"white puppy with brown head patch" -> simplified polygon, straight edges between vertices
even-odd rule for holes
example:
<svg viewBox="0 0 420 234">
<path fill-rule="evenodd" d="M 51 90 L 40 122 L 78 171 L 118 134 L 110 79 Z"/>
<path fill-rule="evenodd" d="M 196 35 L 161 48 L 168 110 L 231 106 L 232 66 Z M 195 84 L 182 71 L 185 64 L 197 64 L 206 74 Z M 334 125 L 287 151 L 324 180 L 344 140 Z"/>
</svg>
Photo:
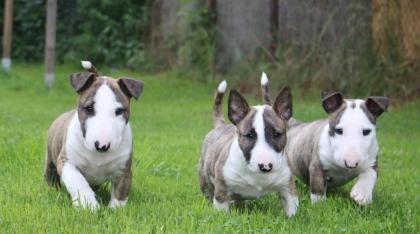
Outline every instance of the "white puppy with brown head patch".
<svg viewBox="0 0 420 234">
<path fill-rule="evenodd" d="M 202 147 L 198 171 L 201 189 L 204 194 L 213 204 L 216 209 L 229 210 L 230 202 L 259 198 L 273 192 L 278 193 L 283 204 L 283 208 L 287 216 L 295 215 L 298 205 L 298 200 L 294 182 L 284 152 L 286 142 L 287 120 L 292 116 L 292 98 L 289 88 L 284 88 L 278 95 L 272 108 L 266 105 L 250 107 L 244 98 L 234 90 L 230 91 L 228 103 L 228 115 L 232 124 L 226 124 L 223 119 L 222 106 L 222 101 L 226 86 L 226 82 L 221 82 L 215 95 L 213 116 L 214 122 L 214 129 L 205 137 Z"/>
<path fill-rule="evenodd" d="M 311 198 L 312 202 L 316 202 L 325 198 L 327 188 L 343 185 L 357 177 L 357 181 L 350 194 L 354 201 L 361 205 L 372 203 L 372 194 L 377 178 L 377 160 L 379 148 L 376 136 L 376 120 L 388 108 L 389 102 L 386 97 L 369 97 L 365 100 L 357 99 L 344 99 L 341 94 L 337 92 L 323 95 L 322 106 L 329 115 L 328 119 L 305 123 L 291 119 L 289 123 L 288 140 L 285 152 L 290 161 L 293 173 L 305 183 L 310 186 Z M 265 103 L 270 103 L 268 91 L 267 81 L 262 87 Z"/>
<path fill-rule="evenodd" d="M 48 132 L 48 142 L 44 174 L 49 185 L 56 185 L 63 184 L 71 196 L 74 206 L 93 209 L 100 208 L 91 187 L 100 185 L 107 181 L 112 181 L 111 199 L 108 207 L 117 207 L 126 205 L 131 184 L 132 136 L 132 131 L 129 123 L 130 107 L 130 98 L 138 99 L 143 89 L 143 82 L 129 78 L 121 78 L 115 79 L 104 76 L 100 76 L 90 62 L 83 61 L 82 66 L 88 71 L 80 73 L 75 73 L 70 76 L 71 85 L 79 95 L 78 108 L 63 114 L 54 121 Z"/>
</svg>

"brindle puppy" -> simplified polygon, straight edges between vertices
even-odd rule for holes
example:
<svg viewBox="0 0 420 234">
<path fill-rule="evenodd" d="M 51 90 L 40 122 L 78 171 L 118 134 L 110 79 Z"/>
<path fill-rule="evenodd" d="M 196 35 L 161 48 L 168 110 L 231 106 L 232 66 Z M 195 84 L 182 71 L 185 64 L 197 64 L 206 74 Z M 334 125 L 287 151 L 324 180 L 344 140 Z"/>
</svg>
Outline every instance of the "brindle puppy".
<svg viewBox="0 0 420 234">
<path fill-rule="evenodd" d="M 389 102 L 386 97 L 369 97 L 365 100 L 357 99 L 344 99 L 340 93 L 323 94 L 322 106 L 329 115 L 328 119 L 313 121 L 315 122 L 304 123 L 291 119 L 289 123 L 288 140 L 285 152 L 290 161 L 291 169 L 297 177 L 310 186 L 311 198 L 312 202 L 316 202 L 325 198 L 327 188 L 340 186 L 349 182 L 354 178 L 358 177 L 357 182 L 353 187 L 350 195 L 354 201 L 361 205 L 372 203 L 372 194 L 377 178 L 377 160 L 379 148 L 376 136 L 376 120 L 388 108 Z M 262 82 L 263 100 L 269 105 L 268 80 L 263 74 Z"/>
<path fill-rule="evenodd" d="M 286 215 L 289 217 L 295 214 L 298 206 L 298 200 L 291 172 L 286 158 L 283 153 L 286 142 L 287 120 L 292 116 L 292 98 L 289 88 L 284 88 L 278 95 L 272 108 L 266 105 L 250 107 L 244 98 L 234 90 L 230 91 L 228 105 L 228 115 L 232 124 L 226 124 L 223 119 L 222 106 L 222 101 L 226 86 L 225 80 L 219 86 L 215 95 L 213 116 L 214 122 L 214 129 L 205 137 L 202 147 L 198 171 L 201 189 L 204 194 L 213 204 L 216 209 L 229 210 L 230 201 L 236 201 L 259 198 L 273 192 L 279 193 Z"/>
<path fill-rule="evenodd" d="M 110 180 L 112 183 L 111 200 L 108 207 L 116 207 L 123 206 L 127 203 L 131 182 L 132 140 L 132 132 L 129 124 L 130 102 L 131 97 L 138 99 L 143 89 L 143 82 L 128 78 L 120 78 L 116 80 L 109 77 L 99 75 L 89 62 L 84 62 L 83 66 L 89 71 L 81 73 L 75 73 L 70 76 L 70 82 L 75 91 L 79 94 L 78 108 L 63 114 L 54 121 L 48 132 L 48 145 L 45 163 L 45 170 L 44 175 L 49 185 L 56 185 L 60 181 L 65 186 L 71 197 L 75 207 L 80 206 L 84 208 L 97 209 L 99 205 L 91 186 L 96 186 Z"/>
</svg>

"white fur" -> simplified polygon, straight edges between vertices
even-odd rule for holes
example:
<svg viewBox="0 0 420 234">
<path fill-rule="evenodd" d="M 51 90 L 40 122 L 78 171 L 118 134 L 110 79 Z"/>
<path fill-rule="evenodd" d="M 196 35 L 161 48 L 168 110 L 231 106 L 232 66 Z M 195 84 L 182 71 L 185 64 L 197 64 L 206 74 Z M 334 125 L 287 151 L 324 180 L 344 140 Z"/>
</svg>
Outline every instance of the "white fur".
<svg viewBox="0 0 420 234">
<path fill-rule="evenodd" d="M 226 91 L 227 83 L 225 79 L 224 81 L 222 81 L 219 85 L 217 89 L 219 93 L 224 93 Z"/>
<path fill-rule="evenodd" d="M 223 173 L 226 184 L 229 189 L 229 192 L 241 195 L 243 198 L 252 199 L 258 198 L 273 192 L 279 192 L 287 188 L 291 177 L 291 172 L 288 166 L 286 157 L 280 153 L 275 152 L 269 144 L 265 141 L 264 132 L 264 125 L 262 113 L 263 113 L 264 106 L 259 106 L 253 123 L 255 129 L 257 133 L 257 141 L 251 152 L 251 158 L 249 163 L 247 163 L 238 142 L 238 138 L 234 139 L 230 149 L 229 155 L 223 168 Z M 271 162 L 273 165 L 273 170 L 267 173 L 262 173 L 259 169 L 257 164 L 262 162 L 266 163 Z"/>
<path fill-rule="evenodd" d="M 70 195 L 72 199 L 74 207 L 78 207 L 80 206 L 83 208 L 95 209 L 99 208 L 99 205 L 95 198 L 95 194 L 81 173 L 77 170 L 75 166 L 69 162 L 66 162 L 63 167 L 62 172 L 61 179 L 62 183 L 66 188 Z"/>
<path fill-rule="evenodd" d="M 358 180 L 355 185 L 354 185 L 350 194 L 354 201 L 358 203 L 359 205 L 363 205 L 370 204 L 372 201 L 372 195 L 374 187 L 376 183 L 377 177 L 377 173 L 371 168 L 360 174 Z"/>
<path fill-rule="evenodd" d="M 280 192 L 280 194 L 283 207 L 283 208 L 288 218 L 296 214 L 299 204 L 299 202 L 298 197 L 291 194 L 289 190 L 290 189 L 285 189 Z"/>
<path fill-rule="evenodd" d="M 343 134 L 341 135 L 335 134 L 334 137 L 330 137 L 328 133 L 329 128 L 328 124 L 321 133 L 319 154 L 323 169 L 328 171 L 327 176 L 332 177 L 332 182 L 328 184 L 334 186 L 343 184 L 372 167 L 375 163 L 379 148 L 376 137 L 375 125 L 371 123 L 363 111 L 360 107 L 362 100 L 356 100 L 356 106 L 354 109 L 349 106 L 349 101 L 347 101 L 347 107 L 343 114 L 337 127 L 343 129 Z M 345 165 L 345 160 L 353 160 L 353 162 L 358 162 L 357 168 L 347 168 Z M 371 133 L 364 137 L 362 133 L 363 129 L 371 129 Z"/>
<path fill-rule="evenodd" d="M 87 70 L 92 68 L 92 63 L 89 61 L 81 61 L 81 64 L 83 68 Z"/>
<path fill-rule="evenodd" d="M 319 195 L 311 193 L 310 195 L 311 201 L 313 204 L 326 199 L 326 196 L 324 195 Z"/>
<path fill-rule="evenodd" d="M 127 203 L 128 199 L 123 200 L 119 200 L 115 198 L 111 198 L 111 199 L 108 206 L 110 208 L 117 208 L 124 207 Z"/>
<path fill-rule="evenodd" d="M 229 201 L 226 201 L 221 203 L 219 202 L 214 198 L 213 201 L 213 207 L 217 210 L 228 212 L 229 210 Z"/>
<path fill-rule="evenodd" d="M 122 137 L 124 136 L 124 132 L 127 126 L 125 120 L 122 115 L 116 116 L 114 111 L 118 108 L 122 107 L 121 103 L 117 101 L 114 93 L 105 82 L 98 89 L 94 99 L 95 103 L 94 107 L 95 111 L 95 116 L 91 117 L 86 120 L 86 139 L 85 144 L 87 148 L 93 151 L 95 150 L 95 142 L 98 141 L 101 146 L 105 145 L 110 144 L 110 147 L 109 151 L 112 152 L 116 149 L 118 149 L 122 141 Z"/>
<path fill-rule="evenodd" d="M 269 81 L 267 76 L 265 72 L 262 72 L 261 80 L 261 84 L 262 86 L 266 86 L 267 85 Z"/>
</svg>

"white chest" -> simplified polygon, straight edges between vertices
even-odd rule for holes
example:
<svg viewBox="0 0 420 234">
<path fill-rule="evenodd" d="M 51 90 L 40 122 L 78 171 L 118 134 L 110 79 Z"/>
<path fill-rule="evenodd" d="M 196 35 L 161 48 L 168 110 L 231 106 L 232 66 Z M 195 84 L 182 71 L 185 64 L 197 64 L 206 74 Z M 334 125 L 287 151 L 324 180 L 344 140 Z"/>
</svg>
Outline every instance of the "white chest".
<svg viewBox="0 0 420 234">
<path fill-rule="evenodd" d="M 267 173 L 254 172 L 248 169 L 246 163 L 241 163 L 234 159 L 229 158 L 223 168 L 223 175 L 230 194 L 238 195 L 245 199 L 256 199 L 271 193 L 275 192 L 279 192 L 283 189 L 288 186 L 289 181 L 291 177 L 291 173 L 289 167 L 288 169 L 286 160 L 284 160 L 284 164 L 278 170 Z"/>
<path fill-rule="evenodd" d="M 107 181 L 122 175 L 127 164 L 129 158 L 129 154 L 123 155 L 106 155 L 106 156 L 87 154 L 78 154 L 74 152 L 72 154 L 70 149 L 67 154 L 69 162 L 76 166 L 86 179 L 91 185 L 99 185 Z"/>
</svg>

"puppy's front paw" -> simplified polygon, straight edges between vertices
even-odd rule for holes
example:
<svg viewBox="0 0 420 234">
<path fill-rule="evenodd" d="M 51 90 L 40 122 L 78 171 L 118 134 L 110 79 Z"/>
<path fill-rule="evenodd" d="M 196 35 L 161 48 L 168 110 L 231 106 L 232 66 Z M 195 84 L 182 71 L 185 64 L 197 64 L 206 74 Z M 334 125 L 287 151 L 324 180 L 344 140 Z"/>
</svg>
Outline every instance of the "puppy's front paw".
<svg viewBox="0 0 420 234">
<path fill-rule="evenodd" d="M 297 211 L 299 204 L 299 202 L 298 197 L 294 196 L 291 196 L 286 205 L 284 208 L 285 212 L 287 217 L 291 217 L 295 215 Z"/>
<path fill-rule="evenodd" d="M 320 201 L 322 201 L 326 199 L 326 196 L 324 195 L 320 195 L 311 193 L 310 196 L 312 203 L 312 204 L 316 203 Z"/>
<path fill-rule="evenodd" d="M 117 208 L 124 207 L 127 203 L 127 199 L 125 200 L 118 200 L 114 198 L 112 198 L 108 205 L 109 208 Z"/>
<path fill-rule="evenodd" d="M 219 210 L 227 212 L 229 211 L 229 201 L 220 202 L 218 201 L 214 198 L 213 201 L 213 207 L 217 210 Z"/>
<path fill-rule="evenodd" d="M 73 200 L 73 206 L 76 208 L 88 209 L 92 210 L 96 210 L 100 208 L 100 206 L 98 202 L 96 200 L 94 195 L 80 195 L 80 196 L 74 199 Z"/>
<path fill-rule="evenodd" d="M 354 186 L 350 194 L 351 198 L 358 204 L 360 205 L 364 205 L 371 204 L 372 202 L 372 192 L 368 191 L 360 186 Z"/>
</svg>

